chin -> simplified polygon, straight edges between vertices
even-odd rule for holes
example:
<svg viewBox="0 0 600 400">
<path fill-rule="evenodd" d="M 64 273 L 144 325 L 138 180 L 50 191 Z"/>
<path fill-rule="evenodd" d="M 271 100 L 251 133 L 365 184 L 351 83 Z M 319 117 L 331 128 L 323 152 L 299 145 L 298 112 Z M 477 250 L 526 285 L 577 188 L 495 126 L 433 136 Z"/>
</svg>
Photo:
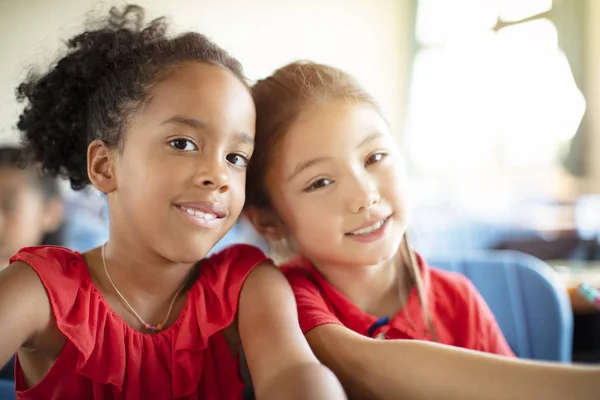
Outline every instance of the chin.
<svg viewBox="0 0 600 400">
<path fill-rule="evenodd" d="M 392 259 L 396 256 L 399 250 L 399 244 L 390 244 L 383 246 L 374 246 L 370 249 L 362 249 L 354 258 L 353 256 L 354 263 L 358 263 L 362 265 L 374 265 L 383 263 Z"/>
<path fill-rule="evenodd" d="M 162 248 L 166 250 L 163 254 L 164 254 L 166 258 L 176 263 L 187 264 L 191 264 L 203 259 L 207 255 L 214 245 L 206 240 L 202 241 L 192 240 L 186 239 L 188 240 L 173 241 L 165 247 Z"/>
<path fill-rule="evenodd" d="M 357 267 L 372 266 L 381 264 L 394 258 L 397 253 L 397 249 L 394 251 L 385 252 L 380 249 L 371 251 L 364 251 L 366 250 L 357 248 L 350 251 L 339 250 L 335 255 L 333 254 L 328 254 L 328 256 L 321 257 L 307 258 L 320 260 L 321 263 L 336 265 L 343 265 Z"/>
</svg>

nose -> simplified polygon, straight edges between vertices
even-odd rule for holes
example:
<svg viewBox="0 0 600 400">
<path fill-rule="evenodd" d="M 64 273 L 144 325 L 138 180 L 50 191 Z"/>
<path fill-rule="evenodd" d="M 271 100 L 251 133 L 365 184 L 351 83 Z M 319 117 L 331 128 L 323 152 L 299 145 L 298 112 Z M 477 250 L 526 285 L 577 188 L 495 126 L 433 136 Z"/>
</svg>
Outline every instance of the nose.
<svg viewBox="0 0 600 400">
<path fill-rule="evenodd" d="M 195 184 L 203 188 L 223 193 L 229 191 L 229 170 L 225 158 L 222 154 L 214 154 L 209 157 L 203 157 L 199 162 L 199 166 L 197 170 L 198 171 L 195 177 Z"/>
<path fill-rule="evenodd" d="M 353 213 L 357 213 L 364 212 L 380 202 L 381 198 L 377 186 L 370 177 L 362 175 L 354 178 L 352 190 L 350 192 L 349 210 Z"/>
</svg>

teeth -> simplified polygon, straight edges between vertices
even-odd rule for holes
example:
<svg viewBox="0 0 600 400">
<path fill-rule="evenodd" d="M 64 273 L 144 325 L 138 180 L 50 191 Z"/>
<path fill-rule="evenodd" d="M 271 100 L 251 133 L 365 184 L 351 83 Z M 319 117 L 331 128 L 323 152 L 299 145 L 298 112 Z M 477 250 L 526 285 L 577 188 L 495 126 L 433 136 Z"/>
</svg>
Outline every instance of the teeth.
<svg viewBox="0 0 600 400">
<path fill-rule="evenodd" d="M 352 232 L 353 235 L 362 235 L 369 234 L 376 231 L 382 227 L 385 221 L 386 220 L 381 220 L 368 227 Z"/>
<path fill-rule="evenodd" d="M 195 216 L 199 218 L 202 218 L 206 220 L 213 220 L 217 218 L 218 217 L 214 214 L 210 213 L 204 213 L 200 211 L 194 210 L 189 208 L 181 207 L 181 208 L 189 214 Z"/>
</svg>

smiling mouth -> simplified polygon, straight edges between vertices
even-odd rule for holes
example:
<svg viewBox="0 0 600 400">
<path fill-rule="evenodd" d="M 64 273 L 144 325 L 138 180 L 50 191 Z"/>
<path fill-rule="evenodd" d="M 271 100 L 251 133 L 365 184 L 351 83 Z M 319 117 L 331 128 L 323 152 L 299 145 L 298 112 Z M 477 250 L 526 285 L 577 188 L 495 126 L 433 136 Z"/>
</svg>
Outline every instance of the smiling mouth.
<svg viewBox="0 0 600 400">
<path fill-rule="evenodd" d="M 345 234 L 348 236 L 363 236 L 371 234 L 381 229 L 386 223 L 389 220 L 390 216 L 387 217 L 382 219 L 364 228 L 359 229 Z"/>
<path fill-rule="evenodd" d="M 194 210 L 194 209 L 181 206 L 179 206 L 180 209 L 190 215 L 199 218 L 209 221 L 219 218 L 216 214 L 208 212 L 203 212 L 199 210 Z"/>
<path fill-rule="evenodd" d="M 219 227 L 226 219 L 227 214 L 221 213 L 217 210 L 213 212 L 207 210 L 203 210 L 203 211 L 189 207 L 178 205 L 175 207 L 181 212 L 185 219 L 191 222 L 198 227 L 203 228 L 207 228 L 211 229 Z"/>
</svg>

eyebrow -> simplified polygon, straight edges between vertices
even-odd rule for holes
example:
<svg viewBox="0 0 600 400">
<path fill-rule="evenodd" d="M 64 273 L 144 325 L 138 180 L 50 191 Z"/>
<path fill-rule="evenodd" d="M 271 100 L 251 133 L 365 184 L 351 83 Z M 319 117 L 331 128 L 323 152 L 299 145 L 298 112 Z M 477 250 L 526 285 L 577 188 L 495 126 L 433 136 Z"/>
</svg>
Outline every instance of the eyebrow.
<svg viewBox="0 0 600 400">
<path fill-rule="evenodd" d="M 183 124 L 191 127 L 195 129 L 203 129 L 206 127 L 206 123 L 203 121 L 196 119 L 192 118 L 188 118 L 179 116 L 175 116 L 163 122 L 161 125 L 172 124 Z"/>
<path fill-rule="evenodd" d="M 254 146 L 255 142 L 253 138 L 248 134 L 244 132 L 234 132 L 232 135 L 234 141 L 239 143 L 248 144 Z"/>
<path fill-rule="evenodd" d="M 175 116 L 163 122 L 161 125 L 172 124 L 181 124 L 186 125 L 196 130 L 204 130 L 207 124 L 204 121 L 192 118 L 188 118 L 179 116 Z M 254 145 L 255 143 L 254 139 L 247 133 L 243 132 L 233 132 L 231 135 L 234 141 L 240 143 Z"/>
<path fill-rule="evenodd" d="M 374 132 L 361 141 L 361 142 L 357 147 L 359 148 L 376 139 L 380 137 L 385 136 L 380 132 Z"/>
<path fill-rule="evenodd" d="M 299 174 L 306 169 L 317 164 L 324 162 L 330 159 L 330 157 L 317 157 L 319 158 L 312 159 L 299 164 L 298 164 L 294 170 L 287 179 L 288 183 L 290 181 Z M 357 149 L 376 139 L 384 135 L 380 132 L 376 132 L 369 135 L 361 141 L 357 147 Z"/>
<path fill-rule="evenodd" d="M 312 159 L 299 164 L 298 164 L 294 170 L 287 179 L 288 183 L 290 181 L 299 174 L 306 169 L 317 164 L 324 162 L 330 159 L 330 157 L 317 157 L 319 158 Z"/>
</svg>

